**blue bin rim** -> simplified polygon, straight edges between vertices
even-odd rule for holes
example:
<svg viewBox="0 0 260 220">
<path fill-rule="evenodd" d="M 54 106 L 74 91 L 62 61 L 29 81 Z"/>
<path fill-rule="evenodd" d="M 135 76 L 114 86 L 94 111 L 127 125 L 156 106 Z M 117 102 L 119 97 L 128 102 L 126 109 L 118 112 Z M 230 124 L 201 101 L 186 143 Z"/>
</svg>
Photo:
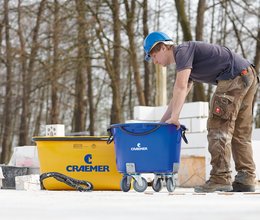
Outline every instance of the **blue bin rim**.
<svg viewBox="0 0 260 220">
<path fill-rule="evenodd" d="M 171 126 L 170 124 L 164 123 L 124 123 L 120 124 L 112 124 L 110 127 L 110 129 L 117 128 L 119 128 L 123 130 L 128 133 L 129 131 L 126 130 L 126 128 L 137 127 L 141 127 L 150 126 L 154 128 L 149 131 L 141 132 L 142 133 L 137 133 L 134 135 L 142 135 L 151 133 L 156 130 L 160 128 L 162 126 Z M 176 126 L 172 124 L 172 127 L 173 125 L 176 129 Z"/>
<path fill-rule="evenodd" d="M 169 125 L 177 127 L 175 126 L 177 125 L 171 124 L 170 124 L 162 122 L 138 122 L 136 123 L 124 123 L 114 124 L 110 125 L 111 128 L 124 126 L 131 125 L 155 125 L 166 126 L 171 126 Z"/>
<path fill-rule="evenodd" d="M 107 141 L 108 144 L 112 142 L 114 139 L 112 129 L 115 128 L 120 128 L 124 126 L 137 125 L 154 125 L 159 127 L 162 126 L 172 126 L 177 127 L 176 125 L 172 124 L 165 123 L 161 122 L 146 122 L 142 123 L 128 123 L 114 124 L 110 125 L 110 126 L 107 130 L 110 134 L 110 135 Z M 187 130 L 185 126 L 183 125 L 180 126 L 181 135 L 186 144 L 188 144 L 188 141 L 185 135 L 185 131 Z"/>
</svg>

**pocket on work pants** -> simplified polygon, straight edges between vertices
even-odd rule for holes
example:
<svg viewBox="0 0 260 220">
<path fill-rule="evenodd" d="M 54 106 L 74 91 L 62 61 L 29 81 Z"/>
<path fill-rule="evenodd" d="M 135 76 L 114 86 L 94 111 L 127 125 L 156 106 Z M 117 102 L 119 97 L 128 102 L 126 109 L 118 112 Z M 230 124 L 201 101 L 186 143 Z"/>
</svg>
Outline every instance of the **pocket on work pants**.
<svg viewBox="0 0 260 220">
<path fill-rule="evenodd" d="M 215 94 L 211 103 L 210 116 L 209 114 L 208 122 L 207 127 L 208 125 L 208 129 L 217 128 L 223 128 L 223 126 L 226 126 L 231 122 L 234 110 L 235 109 L 234 104 L 234 97 L 229 95 L 223 94 Z"/>
</svg>

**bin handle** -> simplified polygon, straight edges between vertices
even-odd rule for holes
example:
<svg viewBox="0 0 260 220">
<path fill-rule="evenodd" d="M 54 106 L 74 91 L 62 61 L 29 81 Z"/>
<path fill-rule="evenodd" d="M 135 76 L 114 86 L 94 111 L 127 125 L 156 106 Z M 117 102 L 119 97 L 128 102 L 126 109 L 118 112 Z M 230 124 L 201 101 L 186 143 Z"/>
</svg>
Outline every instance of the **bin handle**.
<svg viewBox="0 0 260 220">
<path fill-rule="evenodd" d="M 129 131 L 124 128 L 124 126 L 120 126 L 121 130 L 122 130 L 127 133 L 137 136 L 147 135 L 148 134 L 152 133 L 161 127 L 160 123 L 159 125 L 156 125 L 156 127 L 148 131 L 143 132 L 139 133 L 134 133 Z"/>
<path fill-rule="evenodd" d="M 110 126 L 107 130 L 107 131 L 109 134 L 109 138 L 107 140 L 107 144 L 110 144 L 112 141 L 113 143 L 114 137 L 112 133 L 111 127 Z"/>
<path fill-rule="evenodd" d="M 185 134 L 186 134 L 186 132 L 187 128 L 183 125 L 181 125 L 180 128 L 182 131 L 181 132 L 181 136 L 186 144 L 188 144 L 188 141 Z"/>
<path fill-rule="evenodd" d="M 122 127 L 124 126 L 120 126 L 120 127 L 124 132 L 134 135 L 138 136 L 145 135 L 146 135 L 153 132 L 158 129 L 161 125 L 155 125 L 157 126 L 149 131 L 144 132 L 140 133 L 135 133 L 128 131 L 124 128 Z M 111 144 L 109 143 L 113 142 L 114 138 L 114 136 L 113 136 L 111 127 L 110 126 L 107 130 L 107 131 L 109 134 L 109 138 L 107 140 L 107 144 Z"/>
</svg>

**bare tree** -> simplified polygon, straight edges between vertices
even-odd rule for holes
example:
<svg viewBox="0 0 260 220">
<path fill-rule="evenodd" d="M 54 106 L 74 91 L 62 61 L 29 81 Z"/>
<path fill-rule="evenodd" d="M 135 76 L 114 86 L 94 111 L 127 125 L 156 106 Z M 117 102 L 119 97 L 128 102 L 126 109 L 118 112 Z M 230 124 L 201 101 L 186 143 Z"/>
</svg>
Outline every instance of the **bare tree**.
<svg viewBox="0 0 260 220">
<path fill-rule="evenodd" d="M 178 18 L 182 28 L 183 34 L 183 38 L 185 41 L 189 41 L 192 40 L 192 36 L 191 31 L 190 24 L 187 18 L 187 16 L 185 10 L 185 0 L 175 0 L 175 4 L 178 15 Z"/>
<path fill-rule="evenodd" d="M 36 118 L 35 121 L 33 133 L 33 136 L 39 136 L 40 134 L 40 127 L 42 120 L 43 113 L 43 109 L 45 102 L 45 98 L 44 100 L 45 94 L 45 88 L 41 88 L 38 96 L 39 104 L 37 107 L 37 115 L 34 117 Z"/>
<path fill-rule="evenodd" d="M 134 29 L 135 19 L 136 2 L 135 0 L 131 0 L 131 4 L 129 6 L 129 1 L 125 0 L 124 1 L 126 16 L 127 20 L 126 21 L 125 28 L 128 36 L 129 42 L 129 47 L 130 59 L 132 66 L 134 74 L 135 82 L 137 91 L 137 95 L 138 99 L 140 105 L 145 105 L 145 101 L 142 83 L 141 82 L 140 69 L 137 57 L 137 55 L 135 43 L 135 33 Z"/>
<path fill-rule="evenodd" d="M 84 77 L 85 67 L 85 49 L 87 49 L 84 44 L 86 44 L 86 37 L 85 35 L 86 29 L 85 12 L 86 8 L 84 4 L 84 1 L 78 0 L 75 1 L 76 4 L 77 16 L 78 31 L 78 35 L 77 39 L 78 41 L 77 46 L 78 50 L 77 59 L 77 65 L 75 75 L 75 99 L 74 103 L 73 124 L 73 130 L 77 132 L 83 131 L 85 128 L 84 114 L 85 112 L 84 110 L 86 107 L 83 102 L 84 98 L 84 91 L 85 83 L 86 81 Z"/>
<path fill-rule="evenodd" d="M 202 41 L 203 39 L 204 18 L 204 17 L 206 6 L 206 1 L 204 0 L 199 0 L 197 10 L 197 17 L 196 22 L 197 20 L 196 27 L 196 40 L 198 41 Z M 203 84 L 202 83 L 194 82 L 193 94 L 192 101 L 206 101 L 206 98 Z"/>
<path fill-rule="evenodd" d="M 89 131 L 90 135 L 94 135 L 94 107 L 92 81 L 92 72 L 90 50 L 91 47 L 89 42 L 91 39 L 85 35 L 89 32 L 88 29 L 91 28 L 90 22 L 86 20 L 87 14 L 86 15 L 87 9 L 84 0 L 76 0 L 76 9 L 78 14 L 77 18 L 78 30 L 78 46 L 77 44 L 78 49 L 77 70 L 75 80 L 75 86 L 76 92 L 74 112 L 74 131 L 83 131 L 85 128 L 85 118 L 84 114 L 86 114 L 85 108 L 87 108 L 85 100 L 85 96 L 86 82 L 87 81 L 87 95 L 88 97 L 89 109 L 88 113 L 89 117 Z M 87 80 L 85 78 L 84 73 L 88 74 L 87 75 Z"/>
<path fill-rule="evenodd" d="M 90 135 L 94 135 L 95 133 L 95 111 L 94 102 L 93 87 L 92 72 L 92 68 L 91 49 L 90 51 L 91 45 L 91 41 L 92 43 L 90 36 L 86 36 L 84 35 L 82 39 L 85 41 L 84 48 L 85 53 L 84 56 L 86 64 L 87 80 L 87 92 L 89 108 L 89 133 Z M 85 21 L 85 30 L 89 35 L 90 31 L 86 31 L 91 28 L 93 27 L 90 25 L 86 26 L 87 21 Z M 82 3 L 84 7 L 82 8 L 86 9 L 85 4 Z"/>
<path fill-rule="evenodd" d="M 197 9 L 196 32 L 196 40 L 198 41 L 202 41 L 203 39 L 204 20 L 204 16 L 206 8 L 206 0 L 199 0 Z"/>
<path fill-rule="evenodd" d="M 31 115 L 30 99 L 31 93 L 31 82 L 34 71 L 36 55 L 39 48 L 38 42 L 39 32 L 41 21 L 42 15 L 43 13 L 46 0 L 42 0 L 40 3 L 37 14 L 36 23 L 32 33 L 32 41 L 29 55 L 28 66 L 25 72 L 25 69 L 23 70 L 25 67 L 25 63 L 23 63 L 22 64 L 23 68 L 22 67 L 23 72 L 23 84 L 22 107 L 22 111 L 20 120 L 19 139 L 18 145 L 20 146 L 27 145 L 29 142 L 28 132 L 29 130 L 29 122 Z M 21 51 L 25 50 L 24 49 L 24 40 L 21 31 L 21 29 L 19 29 L 20 37 L 19 36 L 21 47 Z M 25 62 L 24 59 L 24 54 L 22 51 L 21 58 Z"/>
<path fill-rule="evenodd" d="M 9 160 L 11 153 L 11 146 L 12 141 L 11 138 L 12 110 L 11 106 L 12 98 L 12 79 L 13 75 L 12 68 L 12 55 L 10 39 L 9 9 L 8 0 L 4 0 L 4 18 L 5 32 L 6 54 L 6 80 L 4 109 L 3 122 L 3 136 L 1 145 L 2 145 L 1 159 L 0 162 L 3 163 L 7 163 Z"/>
<path fill-rule="evenodd" d="M 121 22 L 119 17 L 120 11 L 120 5 L 118 0 L 112 0 L 112 5 L 110 5 L 107 0 L 107 3 L 112 11 L 113 25 L 113 37 L 114 35 L 113 44 L 113 55 L 112 62 L 114 70 L 113 79 L 116 84 L 118 84 L 115 89 L 119 92 L 121 91 L 120 81 L 120 73 L 121 67 L 120 69 L 121 53 L 121 35 L 120 37 L 121 29 Z M 123 113 L 118 110 L 121 109 L 121 101 L 117 100 L 118 99 L 113 99 L 111 113 L 111 123 L 113 123 L 123 121 L 122 114 Z M 119 114 L 119 119 L 118 117 L 116 114 Z M 119 95 L 114 95 L 117 96 L 121 96 Z"/>
<path fill-rule="evenodd" d="M 118 68 L 115 66 L 120 63 L 113 64 L 117 61 L 118 62 L 120 61 L 120 57 L 114 57 L 118 55 L 118 46 L 114 47 L 114 51 L 113 56 L 108 48 L 107 50 L 107 45 L 109 46 L 110 41 L 105 32 L 103 26 L 102 22 L 98 13 L 98 6 L 95 12 L 92 8 L 91 5 L 87 4 L 87 8 L 95 19 L 98 26 L 95 30 L 96 32 L 96 36 L 99 42 L 102 53 L 103 51 L 104 63 L 105 69 L 109 76 L 111 81 L 112 97 L 112 106 L 111 110 L 110 121 L 112 124 L 122 122 L 121 98 L 120 89 L 120 73 Z M 120 29 L 117 29 L 118 25 L 117 22 L 119 22 L 117 13 L 119 13 L 119 5 L 118 0 L 113 1 L 113 6 L 106 2 L 109 6 L 110 10 L 116 10 L 112 13 L 114 17 L 113 22 L 114 28 L 114 32 L 118 32 L 120 33 Z M 115 40 L 119 41 L 120 34 L 114 33 L 114 42 Z M 120 45 L 120 42 L 116 42 L 113 44 Z M 105 39 L 107 43 L 106 46 Z"/>
<path fill-rule="evenodd" d="M 3 34 L 3 30 L 5 26 L 4 21 L 4 17 L 3 20 L 0 21 L 0 52 L 2 55 L 2 46 L 3 36 L 2 38 Z M 3 118 L 1 118 L 0 121 L 1 124 L 0 129 L 0 140 L 2 140 L 3 124 Z M 0 61 L 1 65 L 3 63 L 4 65 L 4 61 L 3 57 L 0 57 Z M 1 102 L 2 100 L 2 95 L 1 97 Z M 2 102 L 0 103 L 1 105 L 2 103 Z M 2 112 L 2 107 L 1 110 Z"/>
<path fill-rule="evenodd" d="M 60 7 L 59 2 L 58 0 L 54 0 L 54 14 L 53 12 L 54 19 L 52 31 L 53 51 L 52 67 L 52 71 L 50 71 L 51 93 L 51 102 L 50 119 L 50 123 L 53 124 L 58 124 L 59 122 L 58 116 L 59 116 L 58 92 L 58 78 L 60 74 L 59 63 L 59 52 L 60 30 L 61 28 L 59 15 Z"/>
</svg>

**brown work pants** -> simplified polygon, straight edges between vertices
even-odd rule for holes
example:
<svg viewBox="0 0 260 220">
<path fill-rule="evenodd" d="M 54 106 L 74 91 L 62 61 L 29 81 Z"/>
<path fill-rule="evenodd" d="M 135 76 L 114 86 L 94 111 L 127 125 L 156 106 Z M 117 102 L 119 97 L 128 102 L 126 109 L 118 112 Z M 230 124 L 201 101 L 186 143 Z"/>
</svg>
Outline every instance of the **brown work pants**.
<svg viewBox="0 0 260 220">
<path fill-rule="evenodd" d="M 211 155 L 211 161 L 212 169 L 210 173 L 210 180 L 217 183 L 224 184 L 232 184 L 231 175 L 230 161 L 231 159 L 231 151 L 235 163 L 235 167 L 237 174 L 235 177 L 235 181 L 239 182 L 246 185 L 252 185 L 255 181 L 255 165 L 253 159 L 253 155 L 251 143 L 251 138 L 253 118 L 252 114 L 253 100 L 258 84 L 258 79 L 254 68 L 250 66 L 247 71 L 248 86 L 245 86 L 242 76 L 238 76 L 232 80 L 227 80 L 219 81 L 215 92 L 212 98 L 210 106 L 210 112 L 208 120 L 208 135 L 209 151 Z"/>
</svg>

